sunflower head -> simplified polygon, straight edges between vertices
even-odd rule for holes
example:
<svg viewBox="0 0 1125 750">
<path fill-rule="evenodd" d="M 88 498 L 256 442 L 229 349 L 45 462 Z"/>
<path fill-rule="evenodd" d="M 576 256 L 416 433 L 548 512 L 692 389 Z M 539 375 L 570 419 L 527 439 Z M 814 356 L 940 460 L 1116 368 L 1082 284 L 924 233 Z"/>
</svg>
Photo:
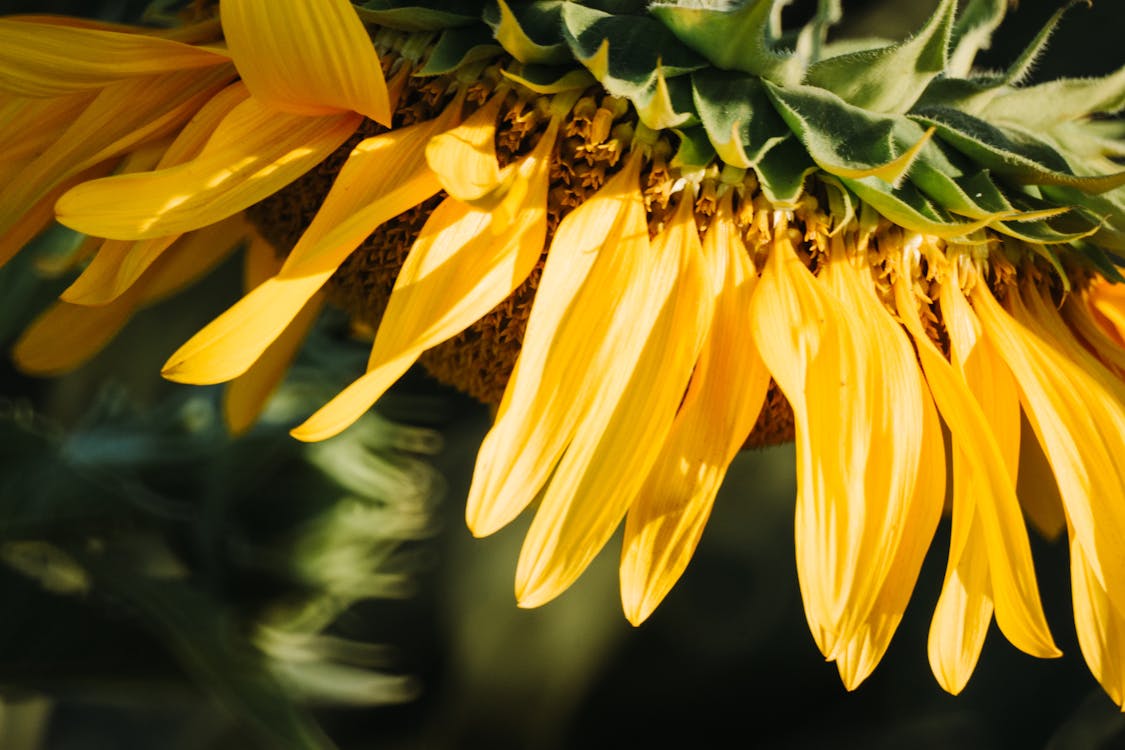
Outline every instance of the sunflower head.
<svg viewBox="0 0 1125 750">
<path fill-rule="evenodd" d="M 470 530 L 486 535 L 538 504 L 517 568 L 516 595 L 522 607 L 550 601 L 574 581 L 623 522 L 622 595 L 627 618 L 643 622 L 682 573 L 698 542 L 727 467 L 742 447 L 793 440 L 797 453 L 796 564 L 812 636 L 850 689 L 869 675 L 889 645 L 947 502 L 943 421 L 950 436 L 952 530 L 945 583 L 933 620 L 928 655 L 942 687 L 957 693 L 971 674 L 992 618 L 1015 646 L 1040 658 L 1058 655 L 1039 598 L 1024 517 L 1049 538 L 1068 532 L 1078 639 L 1091 670 L 1119 704 L 1125 694 L 1125 470 L 1125 378 L 1118 265 L 1125 250 L 1125 131 L 1114 115 L 1125 107 L 1125 69 L 1099 78 L 1024 83 L 1068 3 L 1004 72 L 973 67 L 1008 8 L 1001 0 L 942 1 L 912 37 L 896 42 L 836 39 L 840 3 L 824 0 L 802 29 L 782 29 L 783 0 L 626 0 L 475 2 L 221 0 L 218 7 L 225 47 L 87 29 L 91 43 L 133 50 L 116 65 L 51 57 L 66 73 L 55 77 L 0 51 L 0 77 L 16 100 L 11 117 L 44 120 L 43 150 L 14 161 L 0 225 L 0 259 L 51 217 L 103 239 L 80 277 L 16 347 L 26 369 L 54 372 L 92 352 L 137 308 L 181 285 L 235 244 L 247 244 L 246 295 L 170 357 L 164 375 L 194 384 L 228 382 L 228 418 L 235 429 L 247 429 L 327 299 L 346 309 L 373 341 L 366 372 L 293 431 L 300 440 L 322 440 L 347 428 L 416 363 L 494 407 L 495 422 L 482 444 L 466 506 Z M 1059 489 L 1044 499 L 1016 496 L 1023 414 Z M 52 50 L 73 29 L 20 20 L 0 27 L 13 40 Z M 161 60 L 157 72 L 136 62 L 147 54 Z M 145 107 L 126 107 L 140 90 Z"/>
</svg>

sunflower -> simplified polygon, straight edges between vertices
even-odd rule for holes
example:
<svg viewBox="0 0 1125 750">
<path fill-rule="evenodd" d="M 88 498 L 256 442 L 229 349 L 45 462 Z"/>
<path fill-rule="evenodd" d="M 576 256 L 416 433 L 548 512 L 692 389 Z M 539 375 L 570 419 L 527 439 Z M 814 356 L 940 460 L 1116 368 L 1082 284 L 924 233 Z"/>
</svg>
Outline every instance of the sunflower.
<svg viewBox="0 0 1125 750">
<path fill-rule="evenodd" d="M 952 515 L 947 570 L 929 634 L 930 665 L 942 688 L 957 694 L 971 676 L 992 619 L 1012 645 L 1038 658 L 1059 656 L 1040 601 L 1027 528 L 1070 541 L 1074 621 L 1091 672 L 1117 704 L 1125 702 L 1125 410 L 1125 295 L 1117 263 L 1125 247 L 1125 129 L 1111 116 L 1125 106 L 1125 69 L 1105 77 L 1022 84 L 1064 8 L 1005 72 L 979 72 L 972 62 L 1003 18 L 1006 3 L 944 0 L 912 38 L 895 43 L 827 39 L 840 8 L 828 1 L 797 34 L 783 34 L 777 0 L 707 3 L 683 0 L 410 2 L 220 0 L 221 37 L 176 41 L 138 29 L 108 29 L 49 19 L 6 19 L 1 29 L 23 45 L 0 59 L 4 144 L 24 144 L 13 122 L 44 123 L 39 135 L 3 168 L 23 200 L 3 202 L 9 244 L 24 241 L 50 217 L 91 237 L 77 281 L 16 346 L 16 361 L 36 373 L 77 365 L 139 306 L 199 274 L 223 248 L 247 245 L 247 294 L 172 354 L 163 375 L 188 384 L 227 383 L 231 428 L 247 428 L 327 298 L 373 337 L 367 371 L 292 432 L 300 440 L 323 440 L 349 427 L 415 363 L 494 407 L 494 423 L 482 442 L 466 507 L 469 529 L 486 536 L 537 504 L 516 570 L 517 603 L 537 607 L 565 591 L 624 522 L 620 590 L 627 619 L 646 620 L 689 564 L 730 461 L 747 446 L 796 442 L 795 564 L 813 639 L 852 690 L 878 665 L 903 614 L 943 511 Z M 146 91 L 111 151 L 75 145 L 98 98 L 137 83 Z M 1022 418 L 1027 418 L 1058 491 L 1016 497 Z M 155 113 L 170 106 L 156 83 L 172 76 L 198 87 L 176 119 Z M 110 43 L 155 56 L 166 69 L 103 62 Z M 51 53 L 64 33 L 91 53 L 63 61 Z"/>
</svg>

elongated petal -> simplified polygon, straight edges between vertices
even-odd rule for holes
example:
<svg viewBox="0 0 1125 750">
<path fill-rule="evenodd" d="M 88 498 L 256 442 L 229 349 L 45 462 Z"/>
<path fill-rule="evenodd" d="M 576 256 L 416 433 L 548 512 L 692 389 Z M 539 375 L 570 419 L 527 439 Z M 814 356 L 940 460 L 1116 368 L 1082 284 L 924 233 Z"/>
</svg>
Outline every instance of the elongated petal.
<svg viewBox="0 0 1125 750">
<path fill-rule="evenodd" d="M 1070 562 L 1074 616 L 1079 645 L 1090 671 L 1118 706 L 1125 705 L 1125 618 L 1116 607 L 1095 574 L 1083 547 L 1072 533 L 1070 540 Z"/>
<path fill-rule="evenodd" d="M 215 51 L 153 36 L 5 19 L 0 19 L 0 93 L 26 97 L 54 97 L 104 86 L 123 78 L 154 75 L 228 63 L 229 58 Z"/>
<path fill-rule="evenodd" d="M 378 55 L 365 28 L 349 0 L 291 0 L 281 3 L 270 0 L 223 0 L 220 7 L 224 35 L 239 72 L 255 97 L 280 109 L 297 114 L 322 115 L 354 111 L 390 127 L 391 117 L 388 93 Z"/>
<path fill-rule="evenodd" d="M 901 621 L 941 516 L 945 491 L 945 459 L 940 424 L 931 398 L 926 393 L 923 397 L 923 429 L 920 464 L 902 535 L 902 539 L 891 565 L 891 570 L 877 597 L 869 615 L 850 639 L 838 647 L 837 665 L 844 685 L 849 690 L 854 690 L 868 677 L 882 658 L 898 625 Z"/>
<path fill-rule="evenodd" d="M 83 364 L 100 351 L 124 326 L 137 308 L 139 295 L 138 291 L 120 297 L 113 304 L 91 308 L 58 301 L 35 320 L 23 333 L 13 348 L 12 355 L 16 366 L 24 373 L 40 376 L 54 376 L 70 371 Z"/>
<path fill-rule="evenodd" d="M 1077 295 L 1068 296 L 1063 305 L 1063 313 L 1068 324 L 1103 363 L 1121 377 L 1125 376 L 1125 344 L 1114 324 L 1105 317 L 1104 312 L 1092 304 L 1093 292 L 1089 292 L 1085 299 Z M 1121 311 L 1114 310 L 1112 314 L 1121 315 Z M 1103 323 L 1095 316 L 1101 316 Z"/>
<path fill-rule="evenodd" d="M 454 336 L 485 315 L 523 283 L 540 258 L 546 237 L 548 171 L 558 123 L 553 123 L 532 154 L 520 162 L 517 179 L 528 188 L 508 195 L 517 205 L 503 212 L 478 211 L 450 196 L 431 214 L 400 270 L 374 342 L 367 373 L 292 432 L 301 440 L 319 440 L 334 435 L 355 421 L 398 380 L 424 351 Z M 511 224 L 496 217 L 500 214 L 518 217 Z"/>
<path fill-rule="evenodd" d="M 0 266 L 4 265 L 31 240 L 50 225 L 54 219 L 54 204 L 60 196 L 76 184 L 88 179 L 96 179 L 112 171 L 118 161 L 108 160 L 57 185 L 19 215 L 5 231 L 0 231 Z"/>
<path fill-rule="evenodd" d="M 932 671 L 942 688 L 955 696 L 961 692 L 975 669 L 992 619 L 994 608 L 989 577 L 988 554 L 979 515 L 967 516 L 963 510 L 953 523 L 970 526 L 967 530 L 955 532 L 966 537 L 959 558 L 950 560 L 931 624 L 928 639 L 928 656 Z M 968 472 L 955 462 L 955 493 L 960 496 L 970 495 L 978 487 L 968 482 Z M 968 484 L 964 489 L 957 486 L 959 482 Z"/>
<path fill-rule="evenodd" d="M 664 446 L 627 516 L 621 564 L 621 593 L 626 617 L 636 626 L 646 619 L 678 580 L 693 555 L 726 470 L 752 430 L 764 401 L 770 377 L 748 334 L 751 327 L 750 309 L 758 277 L 732 217 L 731 191 L 723 199 L 704 240 L 703 251 L 713 294 L 714 318 L 682 406 Z"/>
<path fill-rule="evenodd" d="M 617 528 L 662 449 L 703 344 L 714 306 L 689 198 L 685 196 L 669 228 L 658 236 L 651 252 L 629 255 L 630 245 L 613 247 L 600 258 L 619 268 L 618 284 L 625 282 L 606 340 L 620 343 L 609 352 L 598 387 L 548 485 L 521 550 L 516 577 L 516 596 L 520 607 L 537 607 L 561 593 L 579 576 Z M 580 327 L 592 312 L 584 305 L 576 304 L 562 325 Z M 609 288 L 594 284 L 602 278 L 596 265 L 586 283 L 605 297 Z"/>
<path fill-rule="evenodd" d="M 80 95 L 47 99 L 12 98 L 0 104 L 0 164 L 9 164 L 19 161 L 29 161 L 43 152 L 51 145 L 94 99 L 94 92 Z"/>
<path fill-rule="evenodd" d="M 856 383 L 861 400 L 856 415 L 862 422 L 847 426 L 862 435 L 863 444 L 848 459 L 849 503 L 863 503 L 862 529 L 857 539 L 853 600 L 847 612 L 858 622 L 864 622 L 867 610 L 881 593 L 895 560 L 900 557 L 899 546 L 917 540 L 904 541 L 905 523 L 911 516 L 925 427 L 925 397 L 921 372 L 913 348 L 899 324 L 894 320 L 878 298 L 871 278 L 862 279 L 860 271 L 844 256 L 841 237 L 833 237 L 833 251 L 823 276 L 850 314 L 846 321 L 860 348 L 861 376 L 867 378 Z M 825 384 L 830 391 L 838 393 L 837 375 L 821 371 L 816 379 L 830 381 Z M 820 436 L 834 448 L 842 433 L 820 432 Z M 824 425 L 832 425 L 832 420 L 817 414 L 813 419 Z M 846 637 L 852 626 L 848 617 L 843 632 Z M 923 541 L 928 548 L 930 536 Z M 852 524 L 860 520 L 853 515 Z"/>
<path fill-rule="evenodd" d="M 983 284 L 976 284 L 971 299 L 987 334 L 1019 383 L 1022 404 L 1053 469 L 1073 532 L 1100 585 L 1107 591 L 1118 611 L 1125 600 L 1125 511 L 1125 481 L 1118 457 L 1125 454 L 1125 407 L 1113 383 L 1115 378 L 1080 346 L 1067 344 L 1069 336 L 1058 339 L 1044 339 L 1051 318 L 1044 317 L 1033 319 L 1013 289 L 1007 299 L 1015 317 L 1004 311 Z"/>
<path fill-rule="evenodd" d="M 77 304 L 91 305 L 104 304 L 114 299 L 135 282 L 159 255 L 179 238 L 179 233 L 141 241 L 107 240 L 82 274 L 62 295 L 64 300 Z M 162 151 L 157 164 L 130 169 L 129 159 L 119 172 L 123 174 L 146 171 L 153 166 L 162 167 L 176 166 L 196 157 L 224 118 L 250 95 L 245 87 L 240 81 L 229 86 L 214 96 L 181 131 L 167 148 Z"/>
<path fill-rule="evenodd" d="M 198 157 L 186 163 L 145 174 L 115 176 L 81 185 L 64 195 L 55 207 L 60 222 L 78 231 L 121 240 L 144 240 L 195 229 L 228 217 L 265 198 L 296 179 L 337 149 L 357 128 L 361 118 L 351 113 L 315 118 L 282 113 L 250 97 L 228 114 Z"/>
<path fill-rule="evenodd" d="M 455 101 L 441 118 L 383 134 L 361 142 L 348 158 L 317 215 L 290 254 L 277 277 L 266 281 L 184 344 L 165 364 L 163 375 L 175 381 L 200 384 L 222 382 L 238 376 L 252 364 L 364 239 L 382 224 L 439 192 L 440 184 L 425 164 L 424 147 L 434 131 L 458 117 L 460 103 Z"/>
<path fill-rule="evenodd" d="M 53 144 L 21 171 L 17 178 L 0 188 L 0 237 L 17 223 L 22 215 L 63 182 L 97 164 L 121 156 L 139 144 L 158 139 L 176 130 L 213 95 L 228 83 L 233 74 L 231 66 L 218 66 L 198 71 L 126 80 L 105 88 Z"/>
<path fill-rule="evenodd" d="M 67 372 L 83 364 L 97 353 L 113 338 L 140 307 L 157 302 L 194 281 L 214 267 L 244 236 L 245 225 L 233 219 L 226 223 L 186 238 L 171 249 L 146 273 L 142 283 L 134 286 L 109 304 L 90 308 L 58 301 L 25 330 L 13 349 L 13 358 L 20 369 L 30 374 L 49 376 Z"/>
<path fill-rule="evenodd" d="M 465 510 L 469 530 L 479 537 L 494 532 L 519 514 L 542 487 L 573 435 L 576 424 L 588 407 L 595 383 L 616 367 L 611 353 L 616 342 L 607 341 L 616 300 L 623 294 L 629 280 L 620 260 L 650 253 L 644 204 L 638 185 L 640 157 L 636 155 L 597 193 L 565 217 L 556 230 L 533 305 L 520 354 L 502 400 L 495 423 L 482 442 Z M 597 266 L 596 282 L 585 283 Z M 573 311 L 583 310 L 580 321 Z"/>
<path fill-rule="evenodd" d="M 1058 655 L 1043 614 L 1028 540 L 1015 490 L 1015 476 L 1018 463 L 1019 417 L 1011 378 L 981 333 L 980 326 L 955 281 L 942 285 L 941 296 L 943 316 L 952 345 L 954 363 L 947 361 L 925 332 L 905 281 L 899 280 L 895 290 L 900 316 L 914 339 L 929 387 L 953 438 L 955 475 L 954 520 L 943 596 L 951 597 L 936 612 L 930 635 L 931 666 L 945 689 L 959 692 L 975 664 L 983 634 L 963 618 L 980 617 L 985 606 L 981 597 L 995 598 L 997 622 L 1012 644 L 1041 658 Z M 988 574 L 988 589 L 979 587 L 981 570 Z M 971 553 L 987 551 L 987 561 L 972 559 Z M 974 528 L 979 530 L 984 540 L 969 540 Z M 958 587 L 977 586 L 958 594 Z"/>
<path fill-rule="evenodd" d="M 305 305 L 276 340 L 267 348 L 249 370 L 228 384 L 223 393 L 223 413 L 229 431 L 235 436 L 245 432 L 254 424 L 271 395 L 281 382 L 318 316 L 325 301 L 324 294 L 315 294 Z M 247 248 L 245 259 L 246 289 L 251 290 L 275 274 L 280 268 L 281 262 L 272 246 L 261 237 L 255 237 Z"/>
</svg>

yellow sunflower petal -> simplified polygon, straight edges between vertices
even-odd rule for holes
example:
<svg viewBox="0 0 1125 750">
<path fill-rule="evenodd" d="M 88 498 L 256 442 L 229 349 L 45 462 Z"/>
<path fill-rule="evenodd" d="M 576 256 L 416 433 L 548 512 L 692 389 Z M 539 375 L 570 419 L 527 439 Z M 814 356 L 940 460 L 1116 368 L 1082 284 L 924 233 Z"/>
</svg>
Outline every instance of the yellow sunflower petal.
<svg viewBox="0 0 1125 750">
<path fill-rule="evenodd" d="M 611 271 L 621 270 L 604 260 L 597 285 L 584 284 L 599 259 L 612 256 L 633 257 L 650 253 L 644 203 L 638 184 L 641 156 L 635 155 L 597 193 L 565 217 L 555 232 L 529 319 L 519 359 L 509 381 L 494 424 L 480 446 L 466 508 L 466 520 L 471 531 L 478 536 L 490 534 L 517 516 L 543 486 L 574 432 L 575 423 L 587 409 L 594 383 L 605 374 L 595 367 L 609 352 L 600 352 L 613 315 L 608 308 L 626 283 Z M 581 309 L 586 296 L 594 297 L 588 312 Z M 586 319 L 574 321 L 582 313 Z"/>
<path fill-rule="evenodd" d="M 97 164 L 124 154 L 139 144 L 159 139 L 180 126 L 214 94 L 228 82 L 233 73 L 229 66 L 217 66 L 209 69 L 122 81 L 105 88 L 54 143 L 21 171 L 17 178 L 0 188 L 0 237 L 10 230 L 26 212 L 61 183 Z"/>
<path fill-rule="evenodd" d="M 56 205 L 58 221 L 78 231 L 114 239 L 141 240 L 189 231 L 225 218 L 265 198 L 296 179 L 337 149 L 357 128 L 361 119 L 352 112 L 318 119 L 280 112 L 252 98 L 240 103 L 224 120 L 201 153 L 189 162 L 144 174 L 113 176 L 81 185 L 65 194 Z"/>
<path fill-rule="evenodd" d="M 263 283 L 185 343 L 165 364 L 163 376 L 179 382 L 202 384 L 227 381 L 243 373 L 288 324 L 352 252 L 381 224 L 427 199 L 440 190 L 440 184 L 425 164 L 424 149 L 430 137 L 459 116 L 460 99 L 456 100 L 441 118 L 369 138 L 357 145 L 339 173 L 319 212 L 293 249 L 278 276 Z"/>
<path fill-rule="evenodd" d="M 443 188 L 449 195 L 466 202 L 477 200 L 494 189 L 501 182 L 501 171 L 498 165 L 495 150 L 495 131 L 500 108 L 506 97 L 506 90 L 492 96 L 489 101 L 470 116 L 458 127 L 433 138 L 426 147 L 426 160 L 441 182 Z"/>
<path fill-rule="evenodd" d="M 712 300 L 689 195 L 684 197 L 669 227 L 657 237 L 651 252 L 631 253 L 632 247 L 625 243 L 603 253 L 583 288 L 610 301 L 613 321 L 602 342 L 614 347 L 589 363 L 601 374 L 597 391 L 582 414 L 573 439 L 554 472 L 525 539 L 517 567 L 516 596 L 520 607 L 535 607 L 547 602 L 567 588 L 583 571 L 620 524 L 662 448 L 701 350 L 713 311 Z M 579 327 L 578 335 L 587 335 L 585 323 L 598 313 L 589 309 L 592 300 L 579 298 L 563 323 L 562 336 L 572 324 Z M 567 363 L 572 370 L 581 360 Z"/>
<path fill-rule="evenodd" d="M 284 330 L 245 373 L 226 385 L 223 396 L 223 415 L 231 435 L 242 435 L 254 424 L 271 395 L 281 382 L 318 316 L 326 298 L 323 294 L 315 294 L 303 307 Z M 246 289 L 251 290 L 279 271 L 281 262 L 272 246 L 262 238 L 255 236 L 246 250 L 245 263 Z"/>
<path fill-rule="evenodd" d="M 135 282 L 143 273 L 180 235 L 173 234 L 135 242 L 120 240 L 107 240 L 81 275 L 62 295 L 62 299 L 75 304 L 94 305 L 105 304 L 114 299 Z M 159 163 L 143 166 L 135 165 L 131 156 L 119 172 L 123 174 L 148 171 L 154 166 L 165 167 L 178 165 L 197 156 L 224 117 L 249 96 L 245 86 L 239 82 L 229 86 L 214 96 L 159 155 Z"/>
<path fill-rule="evenodd" d="M 750 308 L 758 277 L 734 222 L 731 202 L 732 190 L 723 197 L 702 244 L 714 297 L 714 318 L 684 402 L 662 451 L 626 519 L 621 566 L 621 594 L 626 617 L 636 626 L 647 618 L 683 573 L 696 548 L 724 474 L 752 430 L 764 401 L 770 377 L 748 334 L 751 326 Z"/>
<path fill-rule="evenodd" d="M 1087 292 L 1088 303 L 1093 311 L 1102 317 L 1104 323 L 1103 327 L 1111 336 L 1115 336 L 1119 343 L 1125 344 L 1125 283 L 1114 284 L 1102 281 L 1091 285 Z"/>
<path fill-rule="evenodd" d="M 6 19 L 0 19 L 0 93 L 24 97 L 54 97 L 104 86 L 126 77 L 148 76 L 228 63 L 229 58 L 215 51 L 153 36 Z"/>
<path fill-rule="evenodd" d="M 1058 656 L 1043 614 L 1027 535 L 1015 490 L 1015 475 L 1018 462 L 1019 424 L 1010 377 L 982 336 L 980 326 L 956 283 L 945 283 L 941 289 L 942 312 L 952 344 L 954 363 L 947 361 L 925 332 L 904 281 L 900 280 L 895 289 L 900 315 L 914 339 L 930 389 L 952 435 L 955 448 L 955 489 L 954 504 L 954 526 L 946 575 L 946 587 L 959 585 L 949 582 L 966 554 L 970 531 L 978 525 L 984 537 L 991 594 L 995 601 L 997 623 L 1010 641 L 1024 651 L 1041 657 Z M 962 649 L 970 648 L 966 641 L 952 652 L 942 650 L 940 666 L 934 668 L 939 680 L 956 672 L 955 665 L 972 667 Z M 957 610 L 942 610 L 933 625 L 946 647 L 955 639 L 948 631 L 958 626 L 943 618 L 957 614 Z M 968 679 L 968 674 L 959 671 L 946 688 Z M 964 562 L 976 576 L 975 559 Z"/>
<path fill-rule="evenodd" d="M 1091 672 L 1117 705 L 1125 706 L 1125 618 L 1116 607 L 1095 574 L 1083 548 L 1073 533 L 1070 540 L 1072 596 L 1076 629 L 1080 648 Z"/>
<path fill-rule="evenodd" d="M 273 0 L 223 0 L 220 7 L 224 36 L 240 75 L 255 97 L 287 112 L 306 115 L 324 115 L 350 111 L 357 112 L 388 127 L 392 124 L 389 97 L 378 54 L 352 3 L 347 0 L 292 0 L 280 3 Z"/>
<path fill-rule="evenodd" d="M 84 180 L 98 178 L 112 171 L 117 162 L 112 159 L 100 164 L 57 185 L 29 207 L 5 230 L 0 230 L 0 266 L 4 265 L 37 235 L 51 225 L 54 219 L 54 205 L 58 198 L 69 189 Z"/>
<path fill-rule="evenodd" d="M 300 440 L 320 440 L 335 434 L 353 423 L 393 385 L 424 351 L 456 335 L 503 301 L 525 280 L 538 261 L 546 238 L 549 155 L 554 146 L 557 122 L 553 122 L 534 151 L 519 163 L 517 179 L 527 185 L 528 190 L 510 193 L 508 199 L 518 203 L 502 215 L 518 217 L 512 225 L 496 217 L 502 212 L 481 212 L 449 196 L 432 212 L 399 272 L 373 345 L 367 373 L 291 432 Z"/>
<path fill-rule="evenodd" d="M 1113 370 L 1120 376 L 1125 376 L 1125 346 L 1121 341 L 1118 333 L 1111 323 L 1108 327 L 1100 324 L 1095 316 L 1101 314 L 1091 303 L 1089 293 L 1085 299 L 1078 295 L 1069 295 L 1063 305 L 1063 313 L 1070 326 L 1107 367 Z"/>
<path fill-rule="evenodd" d="M 12 354 L 16 366 L 24 373 L 40 376 L 54 376 L 70 371 L 83 364 L 100 351 L 121 329 L 128 321 L 137 307 L 139 295 L 139 290 L 120 297 L 112 304 L 93 308 L 57 301 L 26 328 L 14 346 Z"/>
<path fill-rule="evenodd" d="M 36 99 L 14 98 L 0 103 L 0 164 L 8 165 L 20 161 L 28 162 L 48 148 L 94 99 L 95 93 L 48 99 Z"/>
<path fill-rule="evenodd" d="M 1113 376 L 1067 334 L 1059 339 L 1048 339 L 1051 305 L 1040 305 L 1040 317 L 1032 317 L 1013 288 L 1007 297 L 1011 315 L 1000 306 L 983 283 L 975 285 L 971 299 L 988 337 L 1016 377 L 1025 411 L 1052 466 L 1069 521 L 1099 584 L 1107 591 L 1118 611 L 1125 602 L 1125 477 L 1117 457 L 1125 455 L 1125 409 Z"/>
<path fill-rule="evenodd" d="M 253 229 L 241 215 L 237 215 L 182 236 L 163 253 L 146 271 L 139 282 L 129 289 L 140 287 L 140 302 L 145 305 L 151 305 L 177 293 L 184 288 L 206 275 L 252 235 Z"/>
<path fill-rule="evenodd" d="M 882 587 L 868 616 L 849 640 L 837 648 L 837 666 L 846 689 L 854 690 L 868 677 L 882 658 L 902 618 L 941 516 L 945 491 L 945 456 L 940 423 L 932 399 L 926 393 L 923 397 L 923 428 L 921 456 L 914 492 L 905 520 L 902 537 L 891 566 L 891 571 Z"/>
</svg>

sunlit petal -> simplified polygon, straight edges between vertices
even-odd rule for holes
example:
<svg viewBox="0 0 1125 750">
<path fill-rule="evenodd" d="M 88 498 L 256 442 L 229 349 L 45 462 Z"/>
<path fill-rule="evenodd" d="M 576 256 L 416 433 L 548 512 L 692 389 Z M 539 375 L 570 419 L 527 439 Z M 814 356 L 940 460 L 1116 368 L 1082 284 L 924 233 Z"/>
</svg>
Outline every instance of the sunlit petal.
<svg viewBox="0 0 1125 750">
<path fill-rule="evenodd" d="M 224 0 L 220 5 L 224 36 L 240 74 L 255 97 L 287 112 L 308 115 L 327 115 L 350 111 L 357 112 L 389 127 L 391 120 L 389 97 L 378 54 L 352 3 L 345 0 Z"/>
<path fill-rule="evenodd" d="M 520 607 L 538 607 L 566 589 L 581 573 L 617 528 L 658 456 L 682 400 L 712 317 L 712 298 L 693 215 L 691 196 L 686 196 L 669 227 L 658 236 L 650 252 L 630 253 L 636 247 L 624 243 L 602 254 L 583 289 L 593 288 L 604 297 L 613 297 L 599 266 L 616 266 L 620 291 L 607 339 L 619 342 L 572 440 L 550 480 L 522 547 L 516 574 L 516 595 Z M 562 325 L 581 324 L 591 312 L 580 298 Z"/>
<path fill-rule="evenodd" d="M 765 398 L 770 376 L 752 341 L 746 339 L 751 326 L 750 309 L 758 277 L 732 217 L 732 191 L 725 195 L 703 241 L 703 252 L 714 298 L 714 317 L 688 392 L 661 452 L 627 516 L 621 563 L 621 593 L 626 616 L 635 626 L 647 618 L 679 578 L 694 553 L 725 472 L 753 428 Z"/>
</svg>

